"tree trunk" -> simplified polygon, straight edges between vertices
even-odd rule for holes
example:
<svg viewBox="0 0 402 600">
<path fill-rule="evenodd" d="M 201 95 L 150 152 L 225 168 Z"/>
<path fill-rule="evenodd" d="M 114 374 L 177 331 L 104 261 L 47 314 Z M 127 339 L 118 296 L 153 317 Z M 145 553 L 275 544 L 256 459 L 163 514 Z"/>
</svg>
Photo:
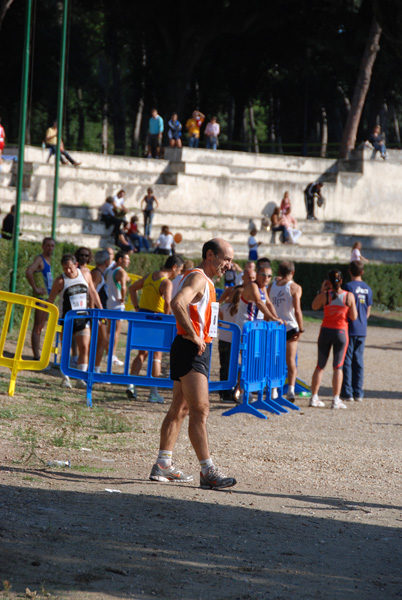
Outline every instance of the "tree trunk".
<svg viewBox="0 0 402 600">
<path fill-rule="evenodd" d="M 394 104 L 390 104 L 389 110 L 390 116 L 390 120 L 392 124 L 393 131 L 393 135 L 395 139 L 395 141 L 398 145 L 399 147 L 401 144 L 401 140 L 399 124 L 396 113 Z"/>
<path fill-rule="evenodd" d="M 108 153 L 108 103 L 106 98 L 105 100 L 102 107 L 102 132 L 101 136 L 102 144 L 102 154 L 107 155 Z"/>
<path fill-rule="evenodd" d="M 367 42 L 362 59 L 350 109 L 344 130 L 341 148 L 341 158 L 347 158 L 351 150 L 355 147 L 357 132 L 361 116 L 371 79 L 374 63 L 377 55 L 380 48 L 379 43 L 382 31 L 380 26 L 375 17 L 373 17 Z"/>
<path fill-rule="evenodd" d="M 83 96 L 82 93 L 82 89 L 78 87 L 77 91 L 78 109 L 78 129 L 77 148 L 82 151 L 84 147 L 85 123 L 85 112 L 82 101 Z"/>
<path fill-rule="evenodd" d="M 321 158 L 325 158 L 327 153 L 328 135 L 328 129 L 327 114 L 324 106 L 323 108 L 322 106 L 321 113 L 322 118 L 321 123 L 321 147 L 320 156 Z"/>
<path fill-rule="evenodd" d="M 255 153 L 259 153 L 259 147 L 258 140 L 255 123 L 254 112 L 253 104 L 250 101 L 248 108 L 249 117 L 249 121 L 251 132 L 251 139 L 252 151 Z"/>
</svg>

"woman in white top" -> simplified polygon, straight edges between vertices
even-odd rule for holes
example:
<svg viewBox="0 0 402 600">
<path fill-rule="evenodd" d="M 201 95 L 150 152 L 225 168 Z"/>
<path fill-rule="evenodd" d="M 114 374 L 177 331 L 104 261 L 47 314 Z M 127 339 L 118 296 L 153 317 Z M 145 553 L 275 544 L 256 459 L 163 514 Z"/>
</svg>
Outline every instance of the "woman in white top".
<svg viewBox="0 0 402 600">
<path fill-rule="evenodd" d="M 173 235 L 169 232 L 169 228 L 166 225 L 162 227 L 160 236 L 158 238 L 155 243 L 156 248 L 155 253 L 160 254 L 167 255 L 174 254 L 175 247 Z"/>
<path fill-rule="evenodd" d="M 362 256 L 361 252 L 362 246 L 361 242 L 355 242 L 352 248 L 350 262 L 355 261 L 370 262 L 366 258 Z"/>
</svg>

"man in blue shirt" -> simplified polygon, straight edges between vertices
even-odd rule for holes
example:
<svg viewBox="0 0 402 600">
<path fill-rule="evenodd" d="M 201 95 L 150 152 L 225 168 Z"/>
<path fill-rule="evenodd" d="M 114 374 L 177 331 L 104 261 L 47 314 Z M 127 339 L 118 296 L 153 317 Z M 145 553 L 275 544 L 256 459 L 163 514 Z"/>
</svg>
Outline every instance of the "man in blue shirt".
<svg viewBox="0 0 402 600">
<path fill-rule="evenodd" d="M 343 368 L 343 383 L 341 393 L 341 399 L 349 401 L 362 401 L 363 397 L 363 387 L 364 369 L 363 358 L 365 343 L 367 332 L 367 321 L 370 315 L 371 308 L 373 297 L 372 290 L 362 279 L 364 272 L 364 264 L 360 261 L 352 261 L 349 267 L 349 271 L 351 278 L 351 282 L 345 285 L 344 289 L 354 294 L 358 316 L 355 321 L 349 321 L 349 343 Z"/>
<path fill-rule="evenodd" d="M 151 118 L 149 119 L 148 140 L 148 158 L 154 157 L 155 158 L 160 158 L 160 151 L 162 143 L 162 136 L 164 129 L 164 122 L 161 116 L 158 114 L 157 109 L 151 109 Z"/>
</svg>

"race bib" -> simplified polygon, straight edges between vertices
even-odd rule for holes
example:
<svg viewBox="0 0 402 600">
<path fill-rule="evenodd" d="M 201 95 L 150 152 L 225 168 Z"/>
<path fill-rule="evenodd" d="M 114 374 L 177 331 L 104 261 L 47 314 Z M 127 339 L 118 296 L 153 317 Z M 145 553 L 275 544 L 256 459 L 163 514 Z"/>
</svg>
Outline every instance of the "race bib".
<svg viewBox="0 0 402 600">
<path fill-rule="evenodd" d="M 209 329 L 209 336 L 212 337 L 217 337 L 218 333 L 218 329 L 219 309 L 219 303 L 217 302 L 212 302 L 211 305 L 211 321 Z"/>
<path fill-rule="evenodd" d="M 70 297 L 70 302 L 72 311 L 73 310 L 79 310 L 86 309 L 87 307 L 87 294 L 85 293 L 78 293 L 80 294 L 75 294 Z"/>
</svg>

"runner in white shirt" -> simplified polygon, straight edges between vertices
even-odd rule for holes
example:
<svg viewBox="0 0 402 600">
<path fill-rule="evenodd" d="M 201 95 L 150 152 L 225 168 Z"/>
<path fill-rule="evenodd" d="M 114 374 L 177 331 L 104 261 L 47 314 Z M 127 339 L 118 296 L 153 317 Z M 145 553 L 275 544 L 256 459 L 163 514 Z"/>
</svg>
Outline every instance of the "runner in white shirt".
<svg viewBox="0 0 402 600">
<path fill-rule="evenodd" d="M 288 372 L 288 390 L 287 399 L 294 402 L 295 398 L 295 386 L 297 374 L 296 356 L 300 335 L 304 332 L 303 325 L 303 316 L 301 308 L 302 287 L 293 281 L 295 270 L 294 262 L 284 261 L 279 264 L 279 278 L 270 285 L 268 289 L 268 293 L 278 315 L 286 323 L 286 357 Z"/>
<path fill-rule="evenodd" d="M 77 261 L 73 254 L 66 254 L 62 257 L 61 262 L 63 273 L 56 278 L 54 282 L 49 295 L 48 302 L 53 303 L 58 295 L 60 295 L 60 308 L 61 318 L 63 318 L 69 310 L 84 310 L 94 306 L 97 301 L 93 292 L 94 288 L 88 271 L 82 271 L 77 268 Z M 89 320 L 85 317 L 74 320 L 73 329 L 73 337 L 77 344 L 78 350 L 78 361 L 77 368 L 83 372 L 87 371 L 89 355 L 90 333 Z M 63 375 L 62 387 L 72 387 L 68 377 Z M 84 381 L 77 381 L 76 387 L 82 388 L 87 386 Z"/>
</svg>

